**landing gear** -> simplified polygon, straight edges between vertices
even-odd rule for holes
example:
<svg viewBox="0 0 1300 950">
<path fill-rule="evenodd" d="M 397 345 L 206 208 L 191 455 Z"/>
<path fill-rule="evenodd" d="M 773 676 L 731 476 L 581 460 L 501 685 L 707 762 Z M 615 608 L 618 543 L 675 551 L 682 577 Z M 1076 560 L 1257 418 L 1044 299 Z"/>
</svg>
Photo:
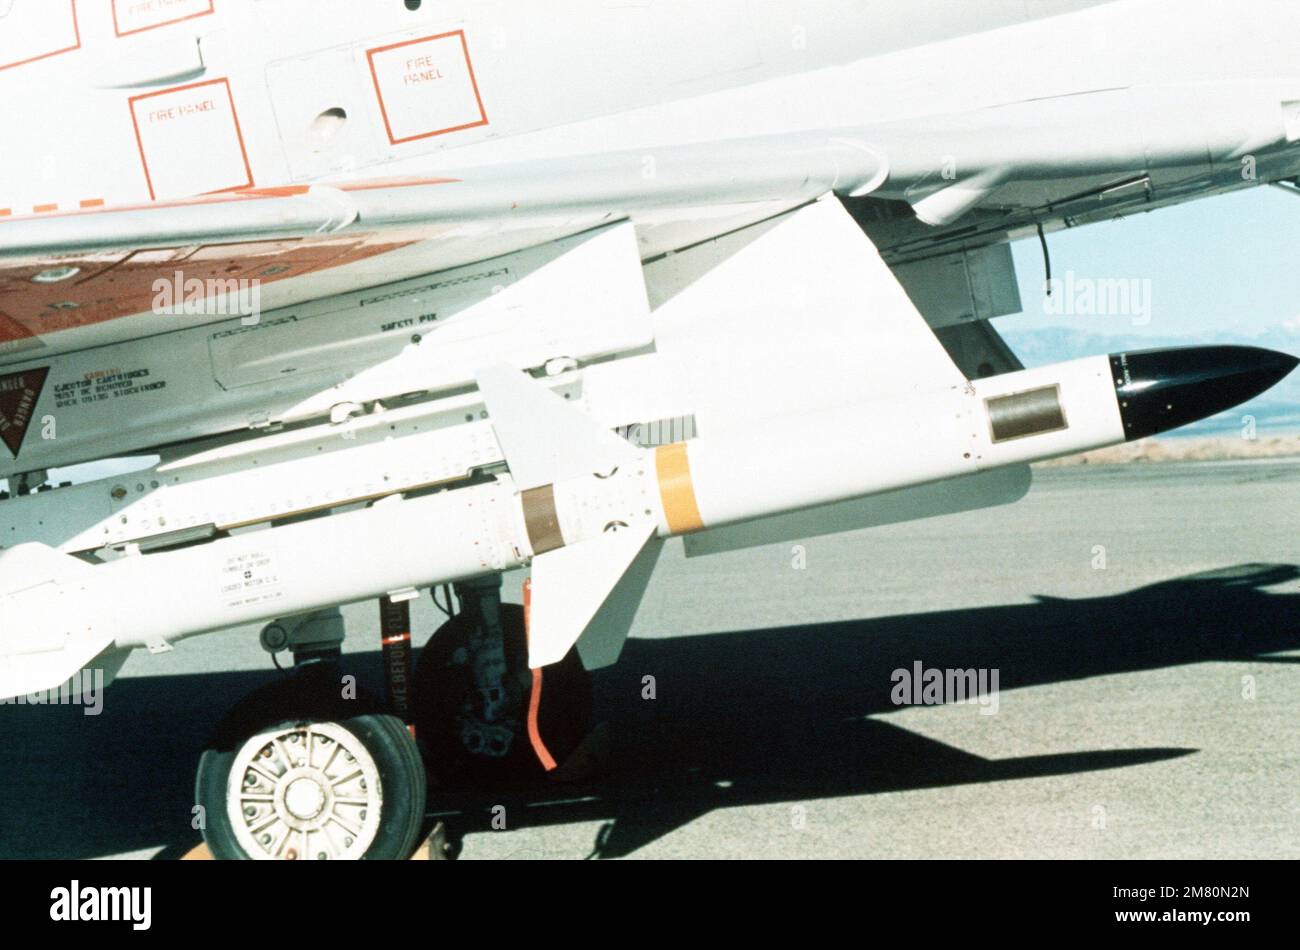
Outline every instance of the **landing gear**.
<svg viewBox="0 0 1300 950">
<path fill-rule="evenodd" d="M 249 695 L 227 718 L 202 756 L 195 785 L 205 842 L 217 859 L 406 859 L 415 848 L 424 818 L 426 778 L 419 752 L 405 724 L 364 697 L 346 698 L 335 664 L 319 662 Z"/>
<path fill-rule="evenodd" d="M 414 852 L 423 823 L 427 792 L 425 762 L 406 722 L 391 712 L 409 709 L 432 772 L 442 782 L 493 783 L 541 778 L 580 778 L 592 771 L 599 756 L 591 727 L 592 684 L 574 649 L 560 663 L 537 670 L 529 669 L 524 607 L 500 603 L 500 578 L 456 585 L 461 611 L 442 626 L 421 652 L 410 691 L 406 690 L 410 624 L 404 601 L 385 598 L 381 618 L 389 694 L 388 704 L 360 695 L 338 669 L 344 625 L 337 609 L 273 622 L 262 633 L 263 646 L 274 655 L 291 651 L 295 667 L 285 678 L 253 692 L 227 716 L 201 757 L 195 784 L 204 840 L 216 859 L 406 859 Z"/>
<path fill-rule="evenodd" d="M 592 683 L 574 650 L 559 663 L 536 671 L 529 668 L 523 607 L 500 602 L 500 579 L 456 585 L 461 611 L 441 626 L 423 649 L 417 663 L 414 680 L 416 734 L 425 749 L 432 773 L 441 782 L 491 783 L 536 778 L 557 771 L 586 739 L 591 727 Z"/>
</svg>

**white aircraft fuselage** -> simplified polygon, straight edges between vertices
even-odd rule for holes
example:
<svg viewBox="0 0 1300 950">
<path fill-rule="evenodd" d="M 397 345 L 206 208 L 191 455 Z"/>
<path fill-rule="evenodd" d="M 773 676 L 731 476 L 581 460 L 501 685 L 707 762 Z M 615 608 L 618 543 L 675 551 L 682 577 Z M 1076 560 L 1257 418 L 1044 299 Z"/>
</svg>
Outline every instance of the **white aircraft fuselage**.
<svg viewBox="0 0 1300 950">
<path fill-rule="evenodd" d="M 998 207 L 1032 209 L 1115 183 L 1117 172 L 1149 177 L 1143 201 L 1176 200 L 1295 173 L 1300 133 L 1300 9 L 1283 0 L 1222 4 L 1151 0 L 864 0 L 835 4 L 759 0 L 519 3 L 425 3 L 413 12 L 400 3 L 294 2 L 117 2 L 99 7 L 17 0 L 0 23 L 0 83 L 8 131 L 0 163 L 0 211 L 14 216 L 172 199 L 229 189 L 416 175 L 626 151 L 644 152 L 646 181 L 654 181 L 656 151 L 682 145 L 811 132 L 853 131 L 888 160 L 887 178 L 872 194 L 914 203 L 952 183 L 996 184 Z"/>
</svg>

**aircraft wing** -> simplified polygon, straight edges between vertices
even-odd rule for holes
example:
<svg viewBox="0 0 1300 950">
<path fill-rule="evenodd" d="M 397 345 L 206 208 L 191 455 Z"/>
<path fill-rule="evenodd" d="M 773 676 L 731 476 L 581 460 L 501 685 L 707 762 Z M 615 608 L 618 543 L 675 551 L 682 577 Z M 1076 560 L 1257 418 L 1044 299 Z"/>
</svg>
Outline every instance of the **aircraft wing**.
<svg viewBox="0 0 1300 950">
<path fill-rule="evenodd" d="M 553 241 L 628 216 L 636 220 L 643 259 L 691 243 L 694 237 L 717 232 L 720 218 L 740 227 L 807 202 L 828 191 L 862 194 L 882 183 L 887 170 L 875 152 L 846 138 L 800 134 L 745 140 L 487 166 L 425 178 L 360 180 L 270 188 L 251 188 L 175 201 L 0 219 L 0 363 L 136 338 L 185 326 L 173 313 L 126 321 L 158 310 L 156 282 L 182 273 L 184 282 L 199 280 L 206 300 L 215 281 L 257 280 L 266 310 L 414 276 L 437 272 Z"/>
</svg>

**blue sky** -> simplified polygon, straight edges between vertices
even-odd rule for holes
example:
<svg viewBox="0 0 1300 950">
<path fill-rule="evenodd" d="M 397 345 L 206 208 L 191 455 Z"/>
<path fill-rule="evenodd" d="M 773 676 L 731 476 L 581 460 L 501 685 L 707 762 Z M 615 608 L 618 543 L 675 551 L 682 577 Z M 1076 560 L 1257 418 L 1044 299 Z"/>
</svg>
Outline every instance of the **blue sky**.
<svg viewBox="0 0 1300 950">
<path fill-rule="evenodd" d="M 1271 186 L 1197 201 L 1111 222 L 1101 223 L 1048 236 L 1055 277 L 1072 270 L 1077 278 L 1150 280 L 1151 321 L 1143 326 L 1131 316 L 1054 315 L 1043 312 L 1043 258 L 1036 238 L 1013 246 L 1025 314 L 998 319 L 996 326 L 1005 333 L 1059 325 L 1104 334 L 1197 338 L 1223 332 L 1253 336 L 1291 324 L 1300 339 L 1300 287 L 1294 274 L 1300 269 L 1300 199 Z"/>
</svg>

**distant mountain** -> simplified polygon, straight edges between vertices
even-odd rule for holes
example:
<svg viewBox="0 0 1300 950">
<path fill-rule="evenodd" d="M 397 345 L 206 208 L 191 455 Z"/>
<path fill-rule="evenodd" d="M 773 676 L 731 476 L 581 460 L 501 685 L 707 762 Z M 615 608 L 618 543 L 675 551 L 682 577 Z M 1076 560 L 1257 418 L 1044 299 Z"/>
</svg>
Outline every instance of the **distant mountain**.
<svg viewBox="0 0 1300 950">
<path fill-rule="evenodd" d="M 1028 368 L 1100 354 L 1153 348 L 1215 344 L 1232 344 L 1258 346 L 1300 356 L 1300 318 L 1290 322 L 1255 336 L 1224 333 L 1193 337 L 1158 337 L 1127 334 L 1105 334 L 1067 327 L 1044 327 L 1039 329 L 1003 332 L 1004 339 Z M 1267 393 L 1246 405 L 1179 430 L 1180 435 L 1217 435 L 1241 432 L 1244 416 L 1255 416 L 1258 432 L 1300 432 L 1300 368 Z"/>
</svg>

